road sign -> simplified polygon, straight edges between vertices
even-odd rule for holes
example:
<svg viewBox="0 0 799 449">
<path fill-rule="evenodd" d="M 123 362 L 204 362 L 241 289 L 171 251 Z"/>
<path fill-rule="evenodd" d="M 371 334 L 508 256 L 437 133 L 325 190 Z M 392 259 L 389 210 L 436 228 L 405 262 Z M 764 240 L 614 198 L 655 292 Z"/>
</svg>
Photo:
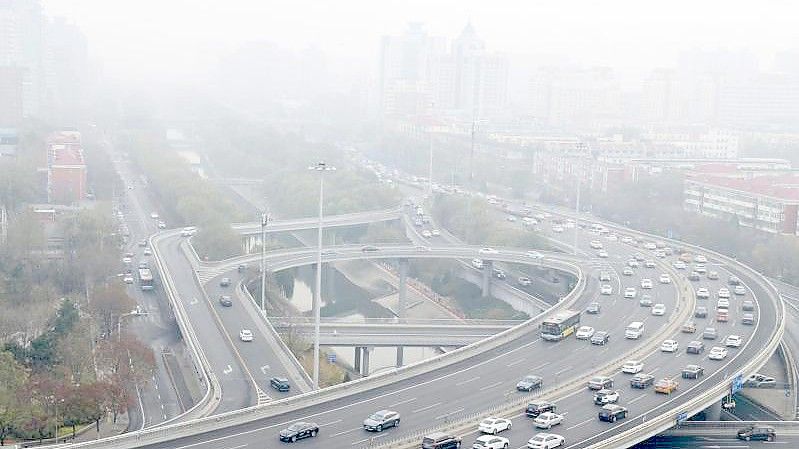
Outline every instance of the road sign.
<svg viewBox="0 0 799 449">
<path fill-rule="evenodd" d="M 735 394 L 740 391 L 742 390 L 744 381 L 743 380 L 743 375 L 741 374 L 737 374 L 733 379 L 731 387 L 731 394 Z"/>
<path fill-rule="evenodd" d="M 331 362 L 331 364 L 336 362 L 336 354 L 334 353 L 328 353 L 327 355 L 327 359 L 330 364 Z"/>
<path fill-rule="evenodd" d="M 684 422 L 688 419 L 688 413 L 686 412 L 681 412 L 677 414 L 676 418 L 676 422 L 678 425 Z"/>
</svg>

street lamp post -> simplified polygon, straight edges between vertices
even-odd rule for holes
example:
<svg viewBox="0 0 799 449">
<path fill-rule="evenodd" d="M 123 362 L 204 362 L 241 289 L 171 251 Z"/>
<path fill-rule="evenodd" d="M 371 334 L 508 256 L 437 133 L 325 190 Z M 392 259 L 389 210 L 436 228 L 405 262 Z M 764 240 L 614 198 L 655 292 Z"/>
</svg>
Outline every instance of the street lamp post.
<svg viewBox="0 0 799 449">
<path fill-rule="evenodd" d="M 314 170 L 320 173 L 319 208 L 318 239 L 317 244 L 317 266 L 315 283 L 314 302 L 313 306 L 314 312 L 314 335 L 313 368 L 313 385 L 314 389 L 319 389 L 319 358 L 320 336 L 321 304 L 321 286 L 322 264 L 323 223 L 324 177 L 325 172 L 332 171 L 336 171 L 335 167 L 329 166 L 325 162 L 321 161 L 314 165 L 309 167 L 309 170 Z"/>
<path fill-rule="evenodd" d="M 271 214 L 264 212 L 261 217 L 261 247 L 261 294 L 260 303 L 261 313 L 263 317 L 266 317 L 265 303 L 266 291 L 266 232 L 269 221 L 271 221 Z"/>
</svg>

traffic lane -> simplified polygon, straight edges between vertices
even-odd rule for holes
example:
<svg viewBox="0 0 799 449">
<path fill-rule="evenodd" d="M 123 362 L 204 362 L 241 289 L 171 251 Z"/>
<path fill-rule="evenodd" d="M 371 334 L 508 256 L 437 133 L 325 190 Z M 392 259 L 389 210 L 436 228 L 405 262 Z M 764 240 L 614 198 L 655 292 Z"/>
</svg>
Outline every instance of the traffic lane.
<svg viewBox="0 0 799 449">
<path fill-rule="evenodd" d="M 691 436 L 655 436 L 646 441 L 633 446 L 633 449 L 679 449 L 692 448 L 723 449 L 727 448 L 732 449 L 765 448 L 772 447 L 776 444 L 788 448 L 792 448 L 799 447 L 799 435 L 785 434 L 777 433 L 777 439 L 775 442 L 753 441 L 748 441 L 738 440 L 735 435 L 736 429 L 728 429 L 729 435 L 724 435 L 721 429 L 718 436 L 707 436 L 703 435 Z"/>
<path fill-rule="evenodd" d="M 201 346 L 211 366 L 210 368 L 217 376 L 222 388 L 222 398 L 214 413 L 237 410 L 255 404 L 256 395 L 251 384 L 243 375 L 243 371 L 236 358 L 232 355 L 228 345 L 224 344 L 224 337 L 213 319 L 197 283 L 192 267 L 180 247 L 180 237 L 164 239 L 159 247 L 165 265 L 169 271 L 177 292 L 176 300 L 181 301 Z"/>
</svg>

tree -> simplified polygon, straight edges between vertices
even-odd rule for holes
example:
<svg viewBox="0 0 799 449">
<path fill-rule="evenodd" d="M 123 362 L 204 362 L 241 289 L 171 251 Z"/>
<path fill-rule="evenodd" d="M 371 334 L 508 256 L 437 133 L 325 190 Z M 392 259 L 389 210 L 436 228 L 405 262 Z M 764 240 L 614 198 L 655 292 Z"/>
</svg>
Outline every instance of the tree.
<svg viewBox="0 0 799 449">
<path fill-rule="evenodd" d="M 135 305 L 135 301 L 129 297 L 121 284 L 114 283 L 104 285 L 95 290 L 92 296 L 89 308 L 91 314 L 98 324 L 101 335 L 108 337 L 116 334 L 120 318 L 123 314 L 128 313 L 132 310 Z"/>
<path fill-rule="evenodd" d="M 3 445 L 6 438 L 18 429 L 20 417 L 22 410 L 22 405 L 19 400 L 18 392 L 22 389 L 27 377 L 23 367 L 19 365 L 12 354 L 3 350 L 0 354 L 0 445 Z"/>
</svg>

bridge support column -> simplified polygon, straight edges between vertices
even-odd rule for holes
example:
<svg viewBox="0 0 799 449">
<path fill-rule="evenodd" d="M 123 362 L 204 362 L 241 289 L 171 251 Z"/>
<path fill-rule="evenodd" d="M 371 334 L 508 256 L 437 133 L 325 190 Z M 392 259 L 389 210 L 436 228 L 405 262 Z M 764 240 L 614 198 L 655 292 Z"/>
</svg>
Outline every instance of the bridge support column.
<svg viewBox="0 0 799 449">
<path fill-rule="evenodd" d="M 370 354 L 374 348 L 372 347 L 363 347 L 363 357 L 361 369 L 361 373 L 363 377 L 367 377 L 369 374 L 370 368 L 369 364 L 370 360 Z"/>
<path fill-rule="evenodd" d="M 406 259 L 399 259 L 399 286 L 397 312 L 398 317 L 402 319 L 406 318 L 407 310 L 407 277 L 409 266 L 409 261 Z M 401 367 L 404 363 L 404 346 L 397 346 L 396 351 L 396 367 Z"/>
<path fill-rule="evenodd" d="M 493 270 L 493 261 L 485 260 L 483 270 L 482 289 L 481 296 L 485 298 L 490 297 L 491 281 Z"/>
<path fill-rule="evenodd" d="M 718 401 L 712 404 L 704 410 L 705 416 L 706 421 L 721 421 L 721 412 L 722 408 L 721 403 L 722 402 Z"/>
<path fill-rule="evenodd" d="M 397 346 L 396 351 L 396 367 L 398 368 L 403 366 L 404 362 L 404 347 L 402 346 Z"/>
<path fill-rule="evenodd" d="M 325 293 L 324 297 L 327 304 L 335 302 L 335 297 L 334 293 L 335 291 L 334 278 L 335 280 L 334 271 L 335 269 L 330 262 L 325 265 L 325 271 L 323 272 L 325 284 Z"/>
<path fill-rule="evenodd" d="M 360 373 L 361 371 L 361 359 L 363 347 L 357 346 L 354 349 L 354 369 L 355 371 Z"/>
</svg>

